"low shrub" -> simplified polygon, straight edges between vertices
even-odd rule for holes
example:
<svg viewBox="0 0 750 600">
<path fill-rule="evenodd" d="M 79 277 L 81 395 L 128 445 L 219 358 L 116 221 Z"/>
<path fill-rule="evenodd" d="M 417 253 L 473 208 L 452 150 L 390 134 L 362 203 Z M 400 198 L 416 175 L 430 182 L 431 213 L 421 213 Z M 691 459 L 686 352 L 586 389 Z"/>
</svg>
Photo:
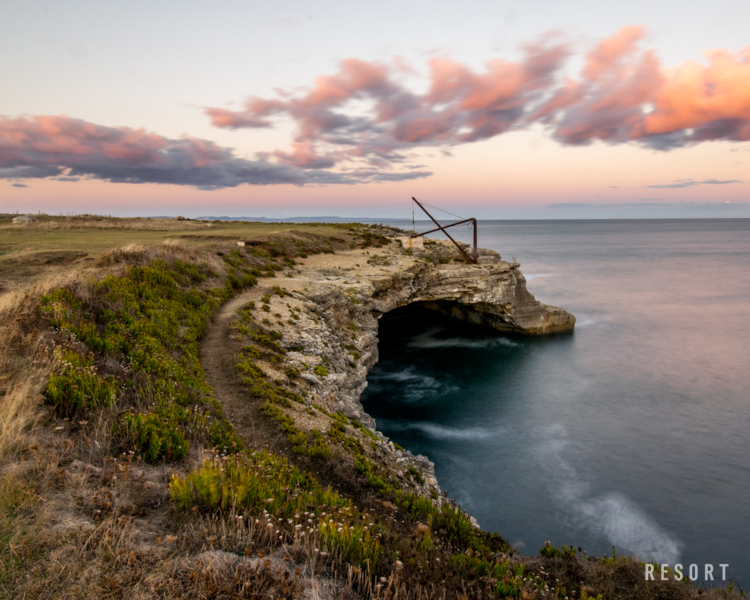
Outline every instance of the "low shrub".
<svg viewBox="0 0 750 600">
<path fill-rule="evenodd" d="M 57 369 L 51 373 L 45 393 L 45 400 L 54 407 L 62 417 L 71 417 L 87 409 L 110 407 L 117 399 L 119 383 L 111 376 L 103 377 L 98 374 L 92 358 L 70 350 L 57 350 Z"/>
<path fill-rule="evenodd" d="M 563 545 L 561 549 L 554 546 L 549 542 L 546 542 L 544 546 L 539 550 L 539 555 L 548 558 L 566 558 L 564 559 L 574 558 L 577 553 L 577 549 L 576 548 Z M 614 558 L 616 559 L 616 554 Z"/>
<path fill-rule="evenodd" d="M 322 523 L 319 528 L 322 543 L 332 553 L 345 562 L 358 565 L 358 566 L 371 568 L 377 565 L 382 551 L 381 544 L 378 538 L 372 534 L 372 530 L 366 525 L 359 523 L 352 524 L 336 522 L 332 520 Z"/>
<path fill-rule="evenodd" d="M 147 462 L 153 464 L 163 460 L 181 461 L 186 456 L 189 446 L 185 433 L 178 428 L 177 424 L 166 419 L 162 415 L 151 413 L 129 413 L 123 416 L 124 435 L 131 438 L 131 445 L 135 451 L 142 455 Z"/>
<path fill-rule="evenodd" d="M 316 513 L 331 507 L 351 507 L 352 503 L 330 488 L 324 489 L 312 478 L 289 464 L 285 458 L 262 451 L 206 460 L 202 466 L 182 478 L 174 475 L 169 485 L 170 494 L 178 509 L 189 509 L 194 507 L 206 511 L 225 511 L 231 509 L 240 509 L 258 512 L 264 510 L 281 518 L 289 518 L 297 512 L 311 510 Z"/>
</svg>

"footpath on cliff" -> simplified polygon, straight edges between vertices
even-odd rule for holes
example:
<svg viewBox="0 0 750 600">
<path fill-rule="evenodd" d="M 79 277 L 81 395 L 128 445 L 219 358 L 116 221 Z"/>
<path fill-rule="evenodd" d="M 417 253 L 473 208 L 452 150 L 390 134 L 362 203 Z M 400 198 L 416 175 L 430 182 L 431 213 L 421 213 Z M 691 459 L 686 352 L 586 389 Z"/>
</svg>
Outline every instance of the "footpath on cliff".
<svg viewBox="0 0 750 600">
<path fill-rule="evenodd" d="M 200 355 L 208 380 L 241 438 L 248 446 L 282 452 L 326 482 L 355 495 L 361 495 L 380 478 L 424 496 L 441 492 L 429 457 L 415 456 L 391 442 L 376 430 L 375 421 L 361 408 L 360 397 L 367 384 L 367 373 L 378 360 L 377 321 L 382 314 L 414 302 L 465 321 L 509 332 L 537 335 L 572 330 L 576 319 L 564 310 L 542 304 L 529 293 L 518 263 L 505 262 L 495 251 L 481 249 L 478 265 L 466 264 L 453 244 L 429 239 L 411 240 L 397 228 L 371 226 L 366 236 L 374 244 L 347 244 L 343 237 L 328 240 L 339 248 L 308 256 L 298 249 L 306 243 L 292 232 L 268 240 L 274 252 L 297 255 L 274 277 L 259 277 L 256 285 L 225 304 L 214 318 L 202 342 Z M 295 395 L 301 400 L 270 410 L 265 399 L 269 385 L 278 393 Z M 236 253 L 252 257 L 266 255 L 268 244 L 240 240 Z M 346 425 L 338 437 L 331 432 L 337 421 Z M 332 441 L 339 441 L 345 450 L 355 448 L 356 452 L 339 452 Z M 319 460 L 331 451 L 338 458 L 333 461 Z"/>
</svg>

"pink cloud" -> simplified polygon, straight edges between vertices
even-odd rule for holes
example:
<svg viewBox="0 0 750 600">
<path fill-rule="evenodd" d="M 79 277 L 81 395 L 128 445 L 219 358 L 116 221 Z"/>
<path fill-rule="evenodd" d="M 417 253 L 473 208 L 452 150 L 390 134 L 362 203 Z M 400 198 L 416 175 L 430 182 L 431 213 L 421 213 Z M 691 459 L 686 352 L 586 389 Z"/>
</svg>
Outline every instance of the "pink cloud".
<svg viewBox="0 0 750 600">
<path fill-rule="evenodd" d="M 664 84 L 655 95 L 655 109 L 644 121 L 644 132 L 649 135 L 669 133 L 681 130 L 706 128 L 709 124 L 729 121 L 730 139 L 746 141 L 750 138 L 750 46 L 735 55 L 726 50 L 715 50 L 707 52 L 708 65 L 702 65 L 695 61 L 689 61 L 669 71 Z"/>
<path fill-rule="evenodd" d="M 277 162 L 271 162 L 265 158 L 253 161 L 235 157 L 230 149 L 221 147 L 210 141 L 188 137 L 172 139 L 140 129 L 104 126 L 64 116 L 38 116 L 30 118 L 0 118 L 0 178 L 15 180 L 64 176 L 69 182 L 81 177 L 129 183 L 163 183 L 185 185 L 206 189 L 232 187 L 245 183 L 255 185 L 284 184 L 302 185 L 306 184 L 355 183 L 386 180 L 413 179 L 427 176 L 427 172 L 350 174 L 328 171 L 312 172 L 301 167 L 330 167 L 334 161 L 315 165 L 315 155 L 309 145 L 299 144 L 290 156 Z"/>
<path fill-rule="evenodd" d="M 408 151 L 422 147 L 447 147 L 483 140 L 541 122 L 560 143 L 578 145 L 599 141 L 614 143 L 634 142 L 662 149 L 713 139 L 745 140 L 750 136 L 750 62 L 747 49 L 735 56 L 724 49 L 707 53 L 709 65 L 691 62 L 666 70 L 654 52 L 640 48 L 646 31 L 642 26 L 626 26 L 595 45 L 585 54 L 583 70 L 574 78 L 563 70 L 573 50 L 554 33 L 524 48 L 519 60 L 490 60 L 480 72 L 446 57 L 429 60 L 429 90 L 416 95 L 401 79 L 417 75 L 397 57 L 392 65 L 346 58 L 336 74 L 318 77 L 309 91 L 298 96 L 287 92 L 270 101 L 251 97 L 241 111 L 222 111 L 220 120 L 207 109 L 217 126 L 268 126 L 270 116 L 289 118 L 297 124 L 292 153 L 277 152 L 277 156 L 300 165 L 316 165 L 323 161 L 363 161 L 376 165 L 403 161 Z M 370 114 L 353 116 L 347 105 L 354 100 L 369 102 Z"/>
<path fill-rule="evenodd" d="M 582 75 L 586 80 L 593 81 L 599 79 L 603 74 L 611 73 L 622 59 L 632 53 L 635 49 L 636 42 L 640 41 L 644 35 L 646 29 L 642 26 L 627 26 L 622 28 L 612 36 L 601 41 L 586 57 L 586 64 Z"/>
</svg>

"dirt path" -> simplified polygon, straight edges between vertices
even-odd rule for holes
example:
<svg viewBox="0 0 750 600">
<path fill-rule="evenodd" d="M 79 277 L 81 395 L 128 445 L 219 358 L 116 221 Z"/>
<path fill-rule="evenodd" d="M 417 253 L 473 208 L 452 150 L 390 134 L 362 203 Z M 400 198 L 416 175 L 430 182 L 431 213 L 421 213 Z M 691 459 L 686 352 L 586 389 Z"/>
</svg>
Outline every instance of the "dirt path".
<svg viewBox="0 0 750 600">
<path fill-rule="evenodd" d="M 235 370 L 235 364 L 241 344 L 230 338 L 230 324 L 239 309 L 252 300 L 258 300 L 265 291 L 264 287 L 258 286 L 244 292 L 223 305 L 210 323 L 201 343 L 199 357 L 209 383 L 213 388 L 219 401 L 223 405 L 227 418 L 234 424 L 237 434 L 241 437 L 248 447 L 257 449 L 285 445 L 286 437 L 277 427 L 269 426 L 268 421 L 260 411 L 261 403 L 252 397 L 247 387 L 240 383 Z"/>
<path fill-rule="evenodd" d="M 359 285 L 360 279 L 365 280 L 405 268 L 401 262 L 411 264 L 413 260 L 395 253 L 390 249 L 379 249 L 380 254 L 390 254 L 394 259 L 387 266 L 367 264 L 370 252 L 358 249 L 338 252 L 334 254 L 317 254 L 297 263 L 292 277 L 276 278 L 259 278 L 256 285 L 225 303 L 214 316 L 201 342 L 199 356 L 207 378 L 224 410 L 227 417 L 234 425 L 237 433 L 250 449 L 269 448 L 289 455 L 290 447 L 286 435 L 281 432 L 277 424 L 269 420 L 261 411 L 263 402 L 251 396 L 248 388 L 240 382 L 235 367 L 244 344 L 230 335 L 230 326 L 238 310 L 251 301 L 259 303 L 262 296 L 269 293 L 274 285 L 280 285 L 291 291 L 307 292 L 312 287 L 319 286 L 344 285 L 345 276 L 352 280 L 345 284 L 350 287 Z"/>
</svg>

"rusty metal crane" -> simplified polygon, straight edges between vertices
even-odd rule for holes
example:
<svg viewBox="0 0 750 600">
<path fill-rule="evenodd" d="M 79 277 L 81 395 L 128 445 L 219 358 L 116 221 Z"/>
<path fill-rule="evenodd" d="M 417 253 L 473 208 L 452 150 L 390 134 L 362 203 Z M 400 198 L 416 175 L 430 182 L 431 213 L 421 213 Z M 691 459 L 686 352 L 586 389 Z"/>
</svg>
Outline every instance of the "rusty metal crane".
<svg viewBox="0 0 750 600">
<path fill-rule="evenodd" d="M 410 236 L 412 238 L 420 237 L 438 231 L 442 231 L 453 243 L 464 257 L 467 262 L 474 264 L 478 264 L 477 233 L 477 222 L 475 218 L 464 219 L 447 225 L 441 225 L 428 211 L 422 202 L 413 197 L 412 198 L 413 201 L 438 227 L 422 233 L 415 233 Z M 445 229 L 463 224 L 470 224 L 473 228 L 473 248 L 470 254 L 465 251 L 462 245 L 453 238 Z"/>
</svg>

